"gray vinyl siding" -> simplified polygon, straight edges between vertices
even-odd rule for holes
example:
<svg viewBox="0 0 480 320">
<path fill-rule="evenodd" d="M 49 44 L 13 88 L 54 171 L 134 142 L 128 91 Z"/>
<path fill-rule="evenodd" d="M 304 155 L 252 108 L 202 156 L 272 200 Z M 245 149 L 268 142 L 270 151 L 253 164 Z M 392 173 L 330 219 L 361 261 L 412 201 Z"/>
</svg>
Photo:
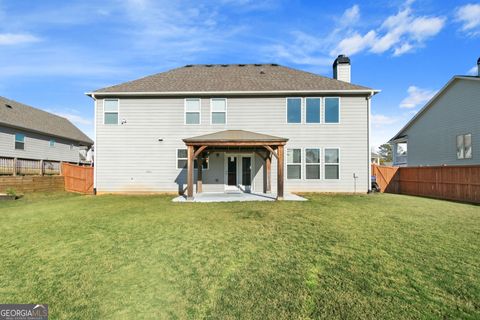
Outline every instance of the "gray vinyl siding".
<svg viewBox="0 0 480 320">
<path fill-rule="evenodd" d="M 429 108 L 426 112 L 419 117 L 404 133 L 408 138 L 408 149 L 407 166 L 457 165 L 465 165 L 480 164 L 480 81 L 458 79 L 451 84 L 437 99 Z M 467 134 L 472 133 L 472 159 L 457 159 L 456 148 L 456 135 Z"/>
<path fill-rule="evenodd" d="M 78 143 L 60 138 L 51 137 L 20 129 L 16 129 L 4 126 L 0 126 L 0 157 L 13 157 L 29 159 L 35 159 L 52 160 L 70 162 L 79 162 L 79 148 Z M 15 149 L 15 133 L 21 133 L 25 135 L 25 146 L 24 150 L 19 150 Z M 50 147 L 50 139 L 55 139 L 55 147 Z M 75 144 L 73 150 L 69 149 L 71 144 Z"/>
<path fill-rule="evenodd" d="M 239 97 L 227 98 L 227 125 L 211 125 L 210 116 L 210 97 L 201 99 L 201 125 L 184 125 L 184 98 L 121 98 L 119 108 L 119 121 L 126 120 L 124 125 L 103 125 L 103 99 L 97 99 L 96 116 L 96 187 L 98 192 L 145 192 L 180 191 L 186 188 L 186 172 L 176 168 L 176 148 L 186 148 L 181 139 L 229 129 L 240 129 L 289 138 L 286 148 L 302 148 L 302 155 L 305 148 L 314 147 L 321 148 L 322 156 L 325 148 L 340 148 L 340 180 L 285 180 L 285 190 L 290 191 L 354 192 L 354 174 L 358 175 L 357 184 L 357 192 L 366 192 L 369 188 L 368 166 L 370 161 L 367 140 L 368 120 L 367 101 L 365 97 L 341 97 L 340 118 L 341 124 L 286 124 L 286 97 Z M 204 191 L 224 191 L 224 153 L 211 153 L 209 170 L 203 170 L 204 182 Z M 262 159 L 255 155 L 253 185 L 254 191 L 262 192 L 265 173 Z M 276 161 L 273 157 L 272 166 L 272 191 L 276 191 Z M 322 178 L 324 169 L 322 164 Z"/>
</svg>

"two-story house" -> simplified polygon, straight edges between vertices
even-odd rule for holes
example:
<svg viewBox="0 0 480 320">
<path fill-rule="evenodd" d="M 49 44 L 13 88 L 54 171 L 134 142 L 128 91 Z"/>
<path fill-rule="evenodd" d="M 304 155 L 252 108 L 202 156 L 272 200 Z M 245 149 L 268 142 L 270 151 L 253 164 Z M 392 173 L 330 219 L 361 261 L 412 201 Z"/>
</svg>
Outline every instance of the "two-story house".
<svg viewBox="0 0 480 320">
<path fill-rule="evenodd" d="M 305 191 L 320 192 L 367 192 L 370 187 L 370 105 L 372 96 L 379 91 L 350 83 L 350 59 L 341 55 L 334 61 L 334 79 L 274 64 L 189 65 L 129 82 L 86 93 L 95 100 L 95 144 L 96 148 L 95 187 L 98 193 L 125 192 L 185 192 L 191 198 L 195 192 L 271 192 L 282 198 L 285 192 Z"/>
<path fill-rule="evenodd" d="M 82 151 L 89 148 L 93 143 L 92 140 L 66 118 L 44 111 L 4 97 L 0 97 L 0 157 L 11 158 L 73 162 L 80 162 Z"/>
<path fill-rule="evenodd" d="M 454 76 L 390 141 L 392 145 L 394 166 L 427 166 L 450 165 L 475 165 L 480 164 L 480 57 L 477 62 L 478 72 L 476 76 L 462 75 Z"/>
</svg>

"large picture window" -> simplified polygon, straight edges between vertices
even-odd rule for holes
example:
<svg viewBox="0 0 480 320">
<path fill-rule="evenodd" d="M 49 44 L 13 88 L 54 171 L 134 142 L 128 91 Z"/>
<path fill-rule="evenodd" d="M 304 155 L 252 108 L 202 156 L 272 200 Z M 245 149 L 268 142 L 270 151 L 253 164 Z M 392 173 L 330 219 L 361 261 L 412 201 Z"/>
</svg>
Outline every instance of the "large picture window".
<svg viewBox="0 0 480 320">
<path fill-rule="evenodd" d="M 199 98 L 190 98 L 185 100 L 185 124 L 200 124 L 200 117 L 201 113 L 200 100 Z"/>
<path fill-rule="evenodd" d="M 340 168 L 339 155 L 339 149 L 335 148 L 329 148 L 324 150 L 325 158 L 324 164 L 325 166 L 325 179 L 339 179 Z"/>
<path fill-rule="evenodd" d="M 472 135 L 470 134 L 466 134 L 462 135 L 458 135 L 457 138 L 457 159 L 468 159 L 472 158 Z"/>
<path fill-rule="evenodd" d="M 302 99 L 300 98 L 287 98 L 287 123 L 301 123 L 302 115 Z"/>
<path fill-rule="evenodd" d="M 20 133 L 16 133 L 15 136 L 15 149 L 18 150 L 24 150 L 25 148 L 25 135 Z"/>
<path fill-rule="evenodd" d="M 188 161 L 188 153 L 187 149 L 177 149 L 177 169 L 187 169 Z M 203 158 L 202 167 L 205 170 L 209 168 L 209 161 L 208 156 Z M 198 163 L 196 158 L 194 161 L 194 169 L 198 169 Z"/>
<path fill-rule="evenodd" d="M 113 124 L 117 125 L 118 123 L 118 118 L 119 100 L 117 99 L 105 99 L 104 102 L 104 124 L 106 124 L 113 125 Z"/>
<path fill-rule="evenodd" d="M 305 178 L 308 179 L 320 179 L 320 149 L 316 148 L 308 148 L 306 149 L 305 150 Z"/>
<path fill-rule="evenodd" d="M 302 160 L 301 149 L 287 149 L 287 179 L 301 179 Z"/>
<path fill-rule="evenodd" d="M 337 97 L 326 97 L 325 100 L 325 123 L 339 123 L 340 119 L 340 99 Z"/>
<path fill-rule="evenodd" d="M 212 99 L 211 100 L 211 123 L 214 124 L 225 124 L 226 122 L 226 118 L 227 100 L 223 98 L 214 98 Z"/>
<path fill-rule="evenodd" d="M 306 98 L 306 123 L 320 123 L 321 98 Z"/>
</svg>

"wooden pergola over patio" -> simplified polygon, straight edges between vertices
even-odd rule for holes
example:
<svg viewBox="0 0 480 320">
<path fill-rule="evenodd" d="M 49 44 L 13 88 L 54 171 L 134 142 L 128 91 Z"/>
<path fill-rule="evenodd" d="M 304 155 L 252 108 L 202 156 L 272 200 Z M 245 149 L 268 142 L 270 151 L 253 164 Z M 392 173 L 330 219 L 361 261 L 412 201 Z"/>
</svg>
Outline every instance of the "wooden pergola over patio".
<svg viewBox="0 0 480 320">
<path fill-rule="evenodd" d="M 197 193 L 202 192 L 202 182 L 203 176 L 202 171 L 203 157 L 203 153 L 209 149 L 215 149 L 215 151 L 229 150 L 233 147 L 243 151 L 250 150 L 264 160 L 267 173 L 264 183 L 264 192 L 271 192 L 271 160 L 273 155 L 277 160 L 277 199 L 282 200 L 284 196 L 284 147 L 289 139 L 242 130 L 227 130 L 210 134 L 184 139 L 183 140 L 187 147 L 188 154 L 187 171 L 187 198 L 192 199 L 193 195 L 194 167 L 194 160 L 197 159 L 197 166 L 198 170 L 197 179 Z"/>
</svg>

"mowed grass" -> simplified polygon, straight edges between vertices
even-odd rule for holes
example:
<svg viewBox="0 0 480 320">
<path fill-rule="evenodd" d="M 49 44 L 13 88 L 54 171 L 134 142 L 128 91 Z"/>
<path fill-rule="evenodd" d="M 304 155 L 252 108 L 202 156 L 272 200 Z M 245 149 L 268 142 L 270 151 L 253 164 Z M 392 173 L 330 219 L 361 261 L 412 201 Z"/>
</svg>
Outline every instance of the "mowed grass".
<svg viewBox="0 0 480 320">
<path fill-rule="evenodd" d="M 169 196 L 84 196 L 69 194 L 29 195 L 17 201 L 0 203 L 0 303 L 48 303 L 52 319 L 354 319 L 406 319 L 417 318 L 480 319 L 480 206 L 396 195 L 307 195 L 309 202 L 215 203 L 211 204 L 172 203 Z"/>
</svg>

